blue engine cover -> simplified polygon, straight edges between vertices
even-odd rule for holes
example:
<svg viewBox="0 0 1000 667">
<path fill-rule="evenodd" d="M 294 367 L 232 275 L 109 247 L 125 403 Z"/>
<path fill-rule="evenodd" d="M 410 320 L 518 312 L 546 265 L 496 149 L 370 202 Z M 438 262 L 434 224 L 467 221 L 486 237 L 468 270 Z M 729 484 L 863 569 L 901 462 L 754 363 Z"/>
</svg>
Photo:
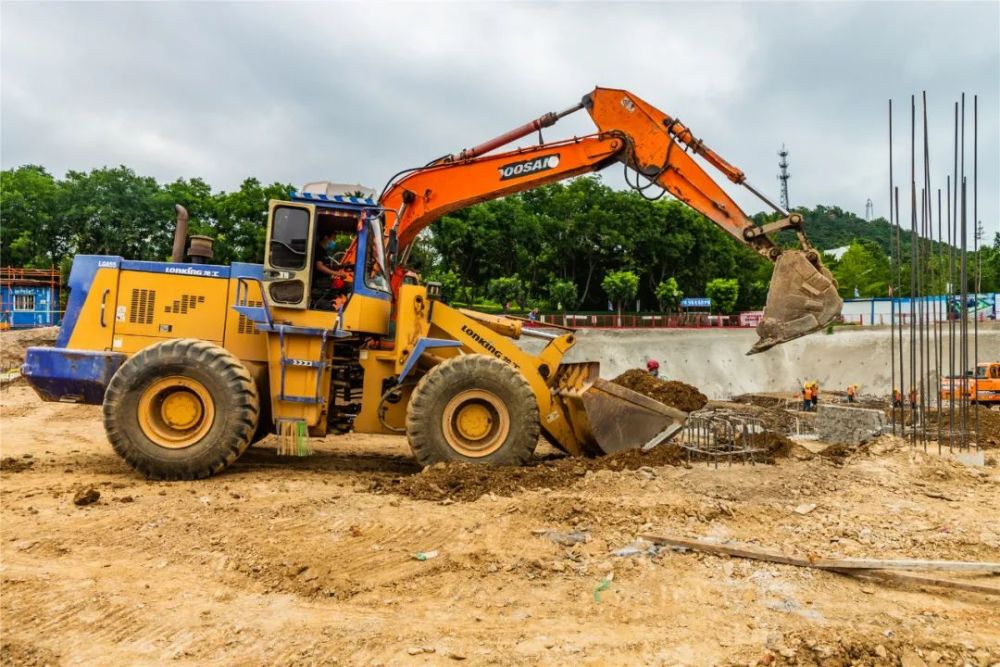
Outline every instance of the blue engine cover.
<svg viewBox="0 0 1000 667">
<path fill-rule="evenodd" d="M 85 351 L 46 347 L 30 347 L 27 351 L 21 373 L 43 400 L 95 404 L 102 404 L 105 391 L 112 377 L 127 358 L 125 354 L 110 352 Z"/>
</svg>

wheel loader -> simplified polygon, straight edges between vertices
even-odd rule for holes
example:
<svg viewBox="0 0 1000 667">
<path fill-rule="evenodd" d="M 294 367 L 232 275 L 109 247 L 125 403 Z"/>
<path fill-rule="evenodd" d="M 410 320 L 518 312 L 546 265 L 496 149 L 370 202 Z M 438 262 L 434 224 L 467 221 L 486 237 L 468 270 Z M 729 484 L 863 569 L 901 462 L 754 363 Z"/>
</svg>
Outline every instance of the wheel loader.
<svg viewBox="0 0 1000 667">
<path fill-rule="evenodd" d="M 550 113 L 485 143 L 396 174 L 379 196 L 320 182 L 268 204 L 266 246 L 262 264 L 213 265 L 210 239 L 192 236 L 185 261 L 187 214 L 180 206 L 171 262 L 138 261 L 114 256 L 78 255 L 72 264 L 68 306 L 55 348 L 29 348 L 22 373 L 43 400 L 101 404 L 107 436 L 115 451 L 138 472 L 156 479 L 193 479 L 221 472 L 255 442 L 273 433 L 283 454 L 308 454 L 310 438 L 355 432 L 405 434 L 418 462 L 460 461 L 516 466 L 529 461 L 541 436 L 570 455 L 591 456 L 664 443 L 682 427 L 687 414 L 601 379 L 597 362 L 564 363 L 577 338 L 571 329 L 527 327 L 520 320 L 457 309 L 440 300 L 435 284 L 422 285 L 407 268 L 408 255 L 418 233 L 451 210 L 621 163 L 641 193 L 654 186 L 690 205 L 776 265 L 754 353 L 822 328 L 841 312 L 835 283 L 804 236 L 801 217 L 778 208 L 747 184 L 744 174 L 713 152 L 684 125 L 625 90 L 597 88 L 568 110 Z M 695 160 L 695 154 L 783 214 L 779 221 L 756 227 Z M 568 114 L 586 108 L 599 130 L 592 135 L 545 143 L 540 132 Z M 802 248 L 779 249 L 767 234 L 793 229 Z M 347 250 L 332 258 L 320 241 L 342 235 L 352 238 Z M 498 153 L 496 149 L 537 132 L 538 144 Z M 525 335 L 545 341 L 540 353 L 528 353 L 516 341 Z"/>
</svg>

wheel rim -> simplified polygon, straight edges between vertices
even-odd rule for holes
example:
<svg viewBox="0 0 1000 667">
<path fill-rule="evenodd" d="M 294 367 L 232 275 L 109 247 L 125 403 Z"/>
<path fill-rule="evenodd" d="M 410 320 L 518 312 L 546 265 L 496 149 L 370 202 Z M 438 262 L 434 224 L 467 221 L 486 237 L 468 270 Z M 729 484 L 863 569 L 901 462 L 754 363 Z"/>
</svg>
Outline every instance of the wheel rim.
<svg viewBox="0 0 1000 667">
<path fill-rule="evenodd" d="M 445 407 L 442 418 L 443 431 L 448 444 L 462 455 L 474 458 L 484 457 L 494 452 L 502 446 L 507 437 L 510 427 L 510 417 L 506 406 L 501 399 L 494 394 L 484 390 L 466 390 L 454 396 Z"/>
<path fill-rule="evenodd" d="M 156 381 L 144 390 L 140 398 L 138 409 L 139 425 L 145 435 L 154 443 L 165 448 L 177 449 L 190 446 L 198 442 L 207 434 L 214 420 L 214 404 L 206 387 L 199 381 L 184 376 L 170 376 Z"/>
</svg>

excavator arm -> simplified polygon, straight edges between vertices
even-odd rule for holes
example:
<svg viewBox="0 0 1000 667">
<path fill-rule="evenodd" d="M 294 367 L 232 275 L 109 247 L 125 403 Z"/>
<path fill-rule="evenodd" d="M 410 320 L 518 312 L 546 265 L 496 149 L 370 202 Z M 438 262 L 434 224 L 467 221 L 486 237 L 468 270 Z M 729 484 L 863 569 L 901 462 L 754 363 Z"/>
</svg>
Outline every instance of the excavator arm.
<svg viewBox="0 0 1000 667">
<path fill-rule="evenodd" d="M 842 304 L 833 278 L 803 234 L 801 216 L 782 210 L 749 184 L 744 173 L 709 148 L 685 125 L 627 91 L 597 87 L 575 106 L 558 113 L 550 113 L 477 146 L 438 159 L 423 167 L 402 172 L 386 186 L 379 202 L 387 212 L 388 245 L 395 293 L 402 281 L 409 249 L 420 231 L 448 213 L 478 203 L 604 168 L 620 161 L 635 173 L 635 183 L 630 185 L 645 195 L 646 190 L 655 187 L 692 207 L 739 240 L 776 264 L 762 323 L 758 327 L 759 340 L 751 350 L 751 354 L 823 328 L 839 315 Z M 782 216 L 781 220 L 757 227 L 691 155 L 697 155 L 732 182 L 747 188 Z M 547 143 L 541 140 L 542 129 L 581 109 L 587 110 L 599 131 L 594 135 Z M 796 233 L 802 250 L 782 250 L 766 234 L 792 228 Z M 538 131 L 540 140 L 537 146 L 500 153 L 492 151 Z"/>
</svg>

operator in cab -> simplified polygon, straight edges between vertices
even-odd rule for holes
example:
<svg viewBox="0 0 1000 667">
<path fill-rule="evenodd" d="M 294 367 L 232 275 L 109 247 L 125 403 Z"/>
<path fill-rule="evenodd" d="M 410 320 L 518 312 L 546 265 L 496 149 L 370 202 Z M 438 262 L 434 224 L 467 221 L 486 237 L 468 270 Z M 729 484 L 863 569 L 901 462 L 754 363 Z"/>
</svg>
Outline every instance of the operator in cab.
<svg viewBox="0 0 1000 667">
<path fill-rule="evenodd" d="M 314 308 L 318 310 L 338 310 L 345 301 L 351 290 L 351 276 L 349 271 L 342 266 L 336 257 L 337 250 L 336 233 L 331 230 L 318 235 L 317 243 L 314 252 L 313 293 L 317 295 Z"/>
</svg>

